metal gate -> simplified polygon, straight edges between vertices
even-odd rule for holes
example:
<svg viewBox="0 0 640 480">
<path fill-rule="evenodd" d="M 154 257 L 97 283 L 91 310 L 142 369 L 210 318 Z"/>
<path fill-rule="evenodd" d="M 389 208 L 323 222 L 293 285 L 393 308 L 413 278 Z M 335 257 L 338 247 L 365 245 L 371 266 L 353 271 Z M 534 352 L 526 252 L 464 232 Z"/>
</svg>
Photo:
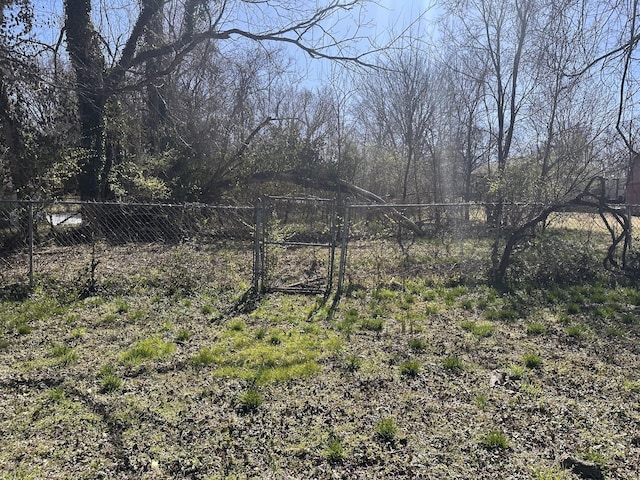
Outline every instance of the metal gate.
<svg viewBox="0 0 640 480">
<path fill-rule="evenodd" d="M 333 283 L 337 235 L 336 216 L 336 201 L 331 199 L 304 197 L 269 196 L 261 199 L 256 210 L 256 277 L 259 283 L 258 288 L 263 292 L 274 292 L 274 291 L 328 295 L 332 288 Z"/>
</svg>

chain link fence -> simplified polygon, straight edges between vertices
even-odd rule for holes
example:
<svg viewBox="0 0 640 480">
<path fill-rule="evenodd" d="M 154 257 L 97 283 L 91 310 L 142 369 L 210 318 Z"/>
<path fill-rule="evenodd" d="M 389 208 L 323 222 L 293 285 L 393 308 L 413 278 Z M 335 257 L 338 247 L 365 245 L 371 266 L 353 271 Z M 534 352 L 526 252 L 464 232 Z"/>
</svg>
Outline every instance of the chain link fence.
<svg viewBox="0 0 640 480">
<path fill-rule="evenodd" d="M 7 291 L 45 283 L 56 283 L 83 294 L 100 289 L 122 293 L 134 288 L 160 288 L 165 294 L 188 293 L 205 288 L 224 292 L 230 302 L 251 287 L 307 293 L 325 293 L 338 283 L 338 289 L 387 286 L 403 287 L 406 281 L 417 278 L 439 284 L 486 282 L 512 225 L 520 225 L 543 207 L 534 205 L 504 205 L 498 221 L 494 204 L 368 205 L 339 205 L 334 200 L 273 197 L 258 202 L 256 207 L 231 206 L 15 201 L 0 201 L 0 289 Z M 508 273 L 523 282 L 568 282 L 604 274 L 602 261 L 615 233 L 621 228 L 613 218 L 591 211 L 577 209 L 552 214 L 514 249 Z M 640 212 L 637 207 L 619 206 L 631 219 L 634 233 L 640 218 L 630 214 Z M 633 248 L 628 254 L 632 262 L 637 257 Z"/>
<path fill-rule="evenodd" d="M 27 285 L 37 285 L 45 281 L 62 284 L 81 293 L 102 289 L 117 292 L 146 287 L 162 288 L 167 294 L 191 292 L 200 287 L 235 292 L 246 290 L 253 284 L 254 207 L 191 205 L 66 202 L 30 202 L 2 201 L 0 205 L 0 280 L 4 289 Z"/>
</svg>

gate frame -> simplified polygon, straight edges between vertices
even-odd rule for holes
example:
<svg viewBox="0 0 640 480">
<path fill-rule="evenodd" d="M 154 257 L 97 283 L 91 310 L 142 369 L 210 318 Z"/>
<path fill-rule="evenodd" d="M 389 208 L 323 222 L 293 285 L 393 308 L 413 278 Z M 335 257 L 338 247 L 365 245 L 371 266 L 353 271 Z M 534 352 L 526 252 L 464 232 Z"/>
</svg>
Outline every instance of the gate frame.
<svg viewBox="0 0 640 480">
<path fill-rule="evenodd" d="M 335 255 L 338 244 L 337 199 L 329 198 L 290 196 L 265 196 L 258 198 L 255 204 L 254 270 L 254 280 L 253 284 L 255 292 L 264 293 L 277 292 L 307 294 L 323 294 L 326 298 L 333 289 L 333 283 L 335 272 Z M 272 201 L 289 200 L 297 202 L 318 202 L 330 204 L 330 239 L 329 243 L 311 242 L 273 241 L 269 239 L 268 223 L 267 219 L 272 209 Z M 300 247 L 316 247 L 328 250 L 328 262 L 325 285 L 321 287 L 296 284 L 287 286 L 277 287 L 269 285 L 268 270 L 269 246 Z"/>
</svg>

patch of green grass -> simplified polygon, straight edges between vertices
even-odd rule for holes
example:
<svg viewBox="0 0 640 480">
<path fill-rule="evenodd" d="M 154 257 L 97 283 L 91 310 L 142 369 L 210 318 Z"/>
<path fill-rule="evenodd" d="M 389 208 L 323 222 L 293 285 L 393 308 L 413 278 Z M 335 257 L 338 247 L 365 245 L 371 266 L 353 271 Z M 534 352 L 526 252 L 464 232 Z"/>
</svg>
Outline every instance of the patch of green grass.
<svg viewBox="0 0 640 480">
<path fill-rule="evenodd" d="M 328 440 L 327 445 L 323 453 L 324 457 L 331 463 L 338 463 L 342 462 L 346 458 L 346 453 L 344 447 L 341 440 L 332 434 Z"/>
<path fill-rule="evenodd" d="M 176 341 L 182 343 L 187 341 L 192 337 L 192 333 L 190 330 L 186 329 L 183 329 L 179 330 L 176 336 Z"/>
<path fill-rule="evenodd" d="M 362 365 L 362 359 L 356 355 L 351 354 L 345 356 L 343 363 L 344 369 L 350 372 L 354 372 L 360 369 Z"/>
<path fill-rule="evenodd" d="M 477 395 L 474 399 L 474 402 L 478 409 L 483 410 L 485 410 L 488 404 L 489 399 L 487 395 L 485 394 L 479 394 L 481 395 Z"/>
<path fill-rule="evenodd" d="M 509 448 L 509 441 L 506 435 L 502 431 L 498 430 L 492 430 L 488 432 L 481 438 L 480 443 L 487 448 L 492 449 L 497 449 L 504 450 Z"/>
<path fill-rule="evenodd" d="M 574 324 L 576 325 L 572 325 L 565 328 L 565 333 L 569 336 L 575 338 L 582 338 L 586 334 L 588 330 L 587 329 L 584 325 L 580 324 Z"/>
<path fill-rule="evenodd" d="M 46 392 L 46 397 L 48 401 L 55 403 L 59 403 L 63 401 L 66 397 L 66 395 L 64 391 L 61 387 L 58 386 L 51 389 Z"/>
<path fill-rule="evenodd" d="M 623 388 L 633 393 L 640 393 L 640 381 L 628 380 L 624 380 L 623 384 Z"/>
<path fill-rule="evenodd" d="M 74 348 L 67 345 L 57 344 L 52 347 L 51 352 L 51 356 L 55 358 L 57 364 L 61 366 L 66 366 L 77 362 L 78 356 Z"/>
<path fill-rule="evenodd" d="M 541 391 L 541 386 L 526 382 L 520 385 L 520 391 L 529 395 L 536 397 L 540 395 Z"/>
<path fill-rule="evenodd" d="M 200 311 L 203 315 L 207 315 L 207 316 L 212 314 L 214 310 L 212 306 L 208 305 L 203 305 L 202 307 L 201 305 Z"/>
<path fill-rule="evenodd" d="M 542 361 L 541 357 L 537 354 L 533 353 L 527 353 L 522 357 L 522 361 L 524 365 L 528 368 L 533 369 L 539 369 L 542 365 Z"/>
<path fill-rule="evenodd" d="M 495 329 L 493 323 L 486 321 L 480 322 L 470 321 L 465 321 L 460 324 L 461 328 L 471 333 L 479 338 L 484 338 L 488 337 L 492 335 Z"/>
<path fill-rule="evenodd" d="M 243 320 L 235 320 L 229 323 L 229 330 L 236 332 L 241 332 L 245 330 L 246 326 Z"/>
<path fill-rule="evenodd" d="M 173 343 L 165 341 L 158 337 L 155 337 L 143 340 L 138 342 L 131 348 L 122 353 L 120 358 L 123 364 L 136 365 L 149 360 L 154 360 L 172 355 L 176 350 L 176 345 Z"/>
<path fill-rule="evenodd" d="M 410 377 L 416 377 L 420 370 L 421 366 L 420 362 L 414 360 L 410 360 L 405 362 L 400 365 L 400 373 L 405 376 Z"/>
<path fill-rule="evenodd" d="M 375 431 L 377 438 L 381 441 L 386 443 L 390 443 L 394 441 L 397 433 L 398 432 L 398 428 L 394 420 L 390 418 L 386 418 L 381 420 L 377 423 L 375 427 Z"/>
<path fill-rule="evenodd" d="M 545 333 L 546 333 L 546 328 L 542 323 L 536 322 L 530 322 L 525 325 L 526 334 L 531 335 L 541 335 Z"/>
<path fill-rule="evenodd" d="M 260 392 L 253 388 L 249 388 L 243 392 L 239 395 L 237 400 L 238 408 L 245 413 L 257 410 L 263 403 L 264 399 Z"/>
<path fill-rule="evenodd" d="M 200 368 L 214 364 L 216 360 L 216 356 L 212 349 L 207 347 L 202 347 L 198 352 L 198 353 L 191 358 L 191 362 L 196 368 Z"/>
<path fill-rule="evenodd" d="M 360 323 L 360 325 L 363 330 L 372 331 L 378 333 L 382 332 L 384 328 L 385 322 L 380 318 L 369 318 L 363 319 Z"/>
<path fill-rule="evenodd" d="M 118 390 L 122 387 L 122 379 L 114 374 L 106 374 L 100 378 L 100 383 L 101 391 L 105 393 L 112 392 Z"/>
<path fill-rule="evenodd" d="M 424 351 L 427 347 L 427 342 L 421 338 L 417 337 L 413 337 L 408 340 L 408 344 L 410 348 L 413 352 L 419 353 Z"/>
<path fill-rule="evenodd" d="M 19 323 L 16 327 L 16 332 L 20 335 L 26 335 L 32 333 L 34 329 L 30 325 L 23 323 Z"/>
<path fill-rule="evenodd" d="M 490 309 L 485 312 L 485 316 L 487 320 L 496 321 L 501 321 L 510 322 L 515 320 L 519 318 L 519 313 L 513 309 L 505 308 L 499 309 Z"/>
<path fill-rule="evenodd" d="M 511 364 L 507 369 L 507 373 L 511 379 L 518 380 L 519 380 L 523 377 L 526 372 L 525 368 L 521 365 L 517 364 Z"/>
<path fill-rule="evenodd" d="M 567 314 L 574 315 L 580 313 L 582 309 L 581 306 L 575 303 L 570 303 L 565 305 L 565 310 Z"/>
<path fill-rule="evenodd" d="M 442 364 L 445 369 L 452 371 L 460 371 L 464 370 L 465 366 L 463 361 L 457 356 L 450 356 L 442 359 Z"/>
<path fill-rule="evenodd" d="M 75 328 L 71 330 L 71 335 L 74 339 L 78 339 L 83 337 L 86 333 L 86 329 L 82 328 Z"/>
<path fill-rule="evenodd" d="M 551 467 L 545 467 L 537 468 L 533 470 L 533 480 L 569 480 L 572 478 L 568 472 L 556 466 Z"/>
<path fill-rule="evenodd" d="M 8 349 L 10 345 L 10 343 L 8 340 L 2 339 L 0 337 L 0 351 L 3 351 Z"/>
</svg>

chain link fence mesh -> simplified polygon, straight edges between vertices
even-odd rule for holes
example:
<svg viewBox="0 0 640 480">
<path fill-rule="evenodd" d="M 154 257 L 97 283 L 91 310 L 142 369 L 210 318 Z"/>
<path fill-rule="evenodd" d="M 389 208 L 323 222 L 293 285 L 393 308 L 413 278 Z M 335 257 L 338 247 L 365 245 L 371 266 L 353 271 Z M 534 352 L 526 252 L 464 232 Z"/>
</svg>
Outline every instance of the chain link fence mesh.
<svg viewBox="0 0 640 480">
<path fill-rule="evenodd" d="M 135 288 L 161 289 L 162 293 L 169 295 L 176 293 L 188 294 L 202 287 L 229 292 L 228 299 L 236 298 L 251 286 L 253 269 L 254 208 L 250 207 L 187 205 L 52 202 L 1 202 L 0 279 L 4 288 L 28 284 L 31 260 L 35 284 L 46 282 L 60 284 L 83 295 L 100 289 L 116 293 Z M 32 244 L 33 256 L 28 255 Z"/>
<path fill-rule="evenodd" d="M 441 284 L 485 282 L 512 225 L 519 225 L 542 209 L 535 205 L 505 205 L 498 222 L 494 204 L 382 205 L 351 205 L 337 208 L 333 201 L 279 197 L 265 200 L 257 215 L 255 207 L 108 203 L 0 201 L 0 286 L 3 290 L 50 282 L 81 293 L 101 289 L 116 293 L 136 288 L 160 289 L 162 294 L 189 293 L 206 287 L 231 303 L 262 279 L 267 289 L 319 293 L 331 288 L 339 271 L 345 274 L 339 285 L 370 288 L 388 285 L 402 286 L 410 278 Z M 566 282 L 592 278 L 605 272 L 602 262 L 613 237 L 621 228 L 613 217 L 586 210 L 555 212 L 537 227 L 536 235 L 527 237 L 515 248 L 507 274 L 524 282 Z M 640 231 L 640 217 L 629 215 L 640 211 L 637 207 L 618 206 L 632 218 L 633 233 Z M 333 265 L 333 248 L 338 255 L 341 244 L 347 246 L 342 266 Z M 256 243 L 256 218 L 260 218 L 260 241 Z M 637 263 L 636 250 L 632 249 L 626 260 Z M 259 248 L 261 265 L 253 264 Z M 344 237 L 346 220 L 349 237 Z"/>
</svg>

